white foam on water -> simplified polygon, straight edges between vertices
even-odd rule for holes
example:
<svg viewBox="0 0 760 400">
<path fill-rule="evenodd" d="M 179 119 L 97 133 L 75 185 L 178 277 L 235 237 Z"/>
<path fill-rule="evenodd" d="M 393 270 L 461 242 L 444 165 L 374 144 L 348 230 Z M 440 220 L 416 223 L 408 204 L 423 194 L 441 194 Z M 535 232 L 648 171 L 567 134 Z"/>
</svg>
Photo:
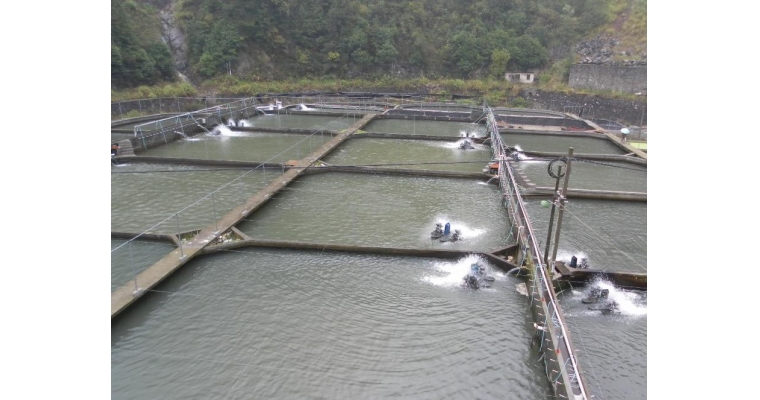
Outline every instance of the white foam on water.
<svg viewBox="0 0 760 400">
<path fill-rule="evenodd" d="M 642 304 L 644 299 L 641 293 L 630 291 L 624 291 L 616 287 L 608 281 L 601 280 L 594 283 L 594 286 L 609 290 L 608 300 L 613 300 L 617 302 L 622 315 L 633 316 L 643 316 L 647 315 L 647 309 L 646 304 Z"/>
<path fill-rule="evenodd" d="M 572 290 L 572 294 L 573 300 L 579 302 L 589 294 L 593 288 L 605 289 L 609 290 L 608 297 L 594 304 L 589 305 L 583 304 L 584 309 L 581 313 L 584 315 L 593 316 L 600 315 L 600 311 L 590 310 L 584 306 L 604 306 L 609 301 L 613 301 L 617 302 L 620 315 L 631 317 L 647 316 L 647 308 L 645 299 L 645 295 L 635 291 L 625 291 L 616 287 L 610 282 L 603 280 L 596 280 L 585 288 L 583 291 L 577 290 Z"/>
<path fill-rule="evenodd" d="M 432 146 L 439 147 L 456 150 L 460 150 L 459 146 L 465 142 L 466 138 L 461 139 L 455 142 L 445 142 L 431 143 Z M 475 150 L 484 148 L 484 146 L 470 141 L 471 145 L 473 146 Z"/>
<path fill-rule="evenodd" d="M 472 254 L 453 262 L 436 262 L 432 265 L 437 273 L 431 275 L 427 275 L 422 278 L 423 281 L 440 287 L 451 288 L 462 288 L 463 278 L 470 273 L 472 264 L 478 263 L 481 266 L 486 268 L 486 274 L 494 276 L 495 280 L 499 280 L 494 271 L 494 268 L 483 260 L 480 256 Z"/>
<path fill-rule="evenodd" d="M 483 133 L 484 133 L 482 129 L 481 129 L 473 128 L 475 129 L 464 130 L 466 129 L 461 129 L 458 134 L 460 138 L 461 137 L 466 138 L 466 137 L 473 138 L 479 138 L 484 137 Z"/>
<path fill-rule="evenodd" d="M 447 215 L 438 215 L 426 231 L 426 235 L 429 239 L 431 233 L 435 228 L 435 223 L 440 223 L 445 228 L 446 223 L 450 223 L 450 230 L 452 234 L 455 230 L 459 230 L 461 239 L 465 240 L 478 237 L 486 233 L 486 229 L 469 227 L 467 224 L 458 220 L 449 219 Z"/>
<path fill-rule="evenodd" d="M 587 261 L 589 268 L 594 268 L 590 258 L 589 258 L 588 254 L 581 250 L 579 251 L 570 251 L 563 249 L 558 249 L 557 254 L 556 261 L 563 261 L 566 265 L 570 265 L 571 257 L 576 256 L 578 265 L 581 261 L 584 257 Z"/>
<path fill-rule="evenodd" d="M 233 133 L 229 128 L 229 127 L 223 124 L 218 124 L 220 125 L 216 125 L 211 131 L 212 136 L 213 135 L 217 135 L 228 136 L 232 135 Z"/>
</svg>

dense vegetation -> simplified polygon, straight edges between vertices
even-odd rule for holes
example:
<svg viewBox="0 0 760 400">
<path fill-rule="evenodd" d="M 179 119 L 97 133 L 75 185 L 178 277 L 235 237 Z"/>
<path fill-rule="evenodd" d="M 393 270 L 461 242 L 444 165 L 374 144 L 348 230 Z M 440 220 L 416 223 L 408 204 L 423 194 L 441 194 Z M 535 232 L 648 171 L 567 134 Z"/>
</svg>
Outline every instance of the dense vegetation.
<svg viewBox="0 0 760 400">
<path fill-rule="evenodd" d="M 130 87 L 145 84 L 153 84 L 163 81 L 171 81 L 175 79 L 176 73 L 172 57 L 166 45 L 161 41 L 160 24 L 157 11 L 149 5 L 142 5 L 130 0 L 113 0 L 111 4 L 111 79 L 112 87 Z"/>
<path fill-rule="evenodd" d="M 596 34 L 618 34 L 624 30 L 627 47 L 646 52 L 646 0 L 309 0 L 113 0 L 112 5 L 112 89 L 155 95 L 188 95 L 202 88 L 174 82 L 175 63 L 162 39 L 158 9 L 173 3 L 174 22 L 184 34 L 187 47 L 184 74 L 203 86 L 223 87 L 226 93 L 241 93 L 264 88 L 305 85 L 316 90 L 347 88 L 339 82 L 360 82 L 371 87 L 404 86 L 407 80 L 414 86 L 441 86 L 443 91 L 456 90 L 464 85 L 473 90 L 479 87 L 512 86 L 502 81 L 506 71 L 539 71 L 540 86 L 562 89 L 574 58 L 568 51 L 559 51 Z"/>
</svg>

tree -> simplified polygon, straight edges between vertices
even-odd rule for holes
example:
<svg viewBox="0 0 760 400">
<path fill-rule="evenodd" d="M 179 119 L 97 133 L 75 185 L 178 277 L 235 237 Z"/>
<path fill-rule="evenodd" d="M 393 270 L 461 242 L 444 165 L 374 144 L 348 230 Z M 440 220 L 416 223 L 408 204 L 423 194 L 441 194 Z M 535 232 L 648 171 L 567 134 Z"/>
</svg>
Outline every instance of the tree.
<svg viewBox="0 0 760 400">
<path fill-rule="evenodd" d="M 377 52 L 376 57 L 378 63 L 386 65 L 395 62 L 398 55 L 398 52 L 392 44 L 388 42 L 381 45 Z"/>
<path fill-rule="evenodd" d="M 548 61 L 548 55 L 546 50 L 537 39 L 530 36 L 523 35 L 515 39 L 509 50 L 509 52 L 512 56 L 511 62 L 520 70 L 526 70 L 543 66 Z"/>
<path fill-rule="evenodd" d="M 510 55 L 508 51 L 503 49 L 494 50 L 491 56 L 491 63 L 489 69 L 491 76 L 498 79 L 503 77 L 504 74 L 507 70 L 507 66 L 510 59 Z"/>
<path fill-rule="evenodd" d="M 213 76 L 220 72 L 223 68 L 237 56 L 237 51 L 243 42 L 243 38 L 239 35 L 236 28 L 221 21 L 215 23 L 210 34 L 205 42 L 204 51 L 200 58 L 198 65 L 198 71 L 203 75 L 207 77 Z"/>
</svg>

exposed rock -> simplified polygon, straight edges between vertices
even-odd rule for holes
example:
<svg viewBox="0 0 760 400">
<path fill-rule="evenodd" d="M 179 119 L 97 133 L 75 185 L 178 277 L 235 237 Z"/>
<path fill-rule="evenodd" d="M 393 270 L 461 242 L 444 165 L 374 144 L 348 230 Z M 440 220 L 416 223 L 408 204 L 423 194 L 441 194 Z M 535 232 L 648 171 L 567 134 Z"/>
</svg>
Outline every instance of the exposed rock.
<svg viewBox="0 0 760 400">
<path fill-rule="evenodd" d="M 174 16 L 173 3 L 171 3 L 160 11 L 160 16 L 162 28 L 162 36 L 164 41 L 168 46 L 174 60 L 176 69 L 181 72 L 187 73 L 188 63 L 187 55 L 188 51 L 188 46 L 184 35 L 174 22 Z"/>
<path fill-rule="evenodd" d="M 579 43 L 576 48 L 576 53 L 581 56 L 580 64 L 604 64 L 629 66 L 646 65 L 646 55 L 644 54 L 641 60 L 626 59 L 622 61 L 616 61 L 612 58 L 616 53 L 623 56 L 630 57 L 635 56 L 626 50 L 614 51 L 614 47 L 618 45 L 619 41 L 615 38 L 597 37 L 597 38 Z"/>
</svg>

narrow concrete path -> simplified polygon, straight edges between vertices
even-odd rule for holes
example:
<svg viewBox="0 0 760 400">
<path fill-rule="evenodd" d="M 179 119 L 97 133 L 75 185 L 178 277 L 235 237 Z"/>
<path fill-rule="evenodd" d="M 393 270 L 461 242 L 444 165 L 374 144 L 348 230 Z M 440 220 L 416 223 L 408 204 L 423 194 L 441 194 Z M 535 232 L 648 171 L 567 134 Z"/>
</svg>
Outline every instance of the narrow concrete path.
<svg viewBox="0 0 760 400">
<path fill-rule="evenodd" d="M 212 241 L 262 205 L 281 189 L 300 175 L 308 167 L 331 151 L 347 139 L 352 134 L 366 125 L 374 118 L 377 114 L 367 114 L 360 120 L 340 134 L 333 138 L 307 157 L 296 162 L 295 167 L 288 170 L 250 198 L 243 204 L 222 217 L 210 226 L 203 229 L 197 235 L 139 274 L 128 283 L 113 292 L 111 296 L 111 315 L 112 319 L 143 295 L 147 291 L 153 288 L 175 271 L 201 252 Z"/>
</svg>

